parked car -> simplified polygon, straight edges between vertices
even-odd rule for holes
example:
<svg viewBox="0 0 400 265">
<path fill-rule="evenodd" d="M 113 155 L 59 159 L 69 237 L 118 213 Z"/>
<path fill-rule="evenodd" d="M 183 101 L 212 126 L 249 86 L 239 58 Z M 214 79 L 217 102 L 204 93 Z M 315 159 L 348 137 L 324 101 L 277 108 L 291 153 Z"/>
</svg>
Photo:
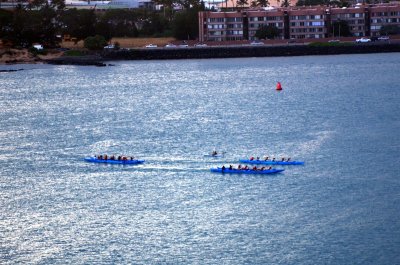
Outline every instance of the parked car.
<svg viewBox="0 0 400 265">
<path fill-rule="evenodd" d="M 333 39 L 328 41 L 330 43 L 338 43 L 341 41 L 337 39 Z"/>
<path fill-rule="evenodd" d="M 363 37 L 359 39 L 356 39 L 356 42 L 359 43 L 366 43 L 371 42 L 371 39 L 369 38 Z"/>
<path fill-rule="evenodd" d="M 34 44 L 33 47 L 34 48 L 39 51 L 43 50 L 44 49 L 43 45 L 39 44 Z"/>
<path fill-rule="evenodd" d="M 157 48 L 158 46 L 154 44 L 149 44 L 144 47 L 148 48 Z"/>
<path fill-rule="evenodd" d="M 207 47 L 207 44 L 203 43 L 198 43 L 193 46 L 197 47 Z"/>
<path fill-rule="evenodd" d="M 390 37 L 388 36 L 382 36 L 378 37 L 378 40 L 381 41 L 389 41 L 390 39 Z"/>
<path fill-rule="evenodd" d="M 264 43 L 260 41 L 253 41 L 249 44 L 252 45 L 257 46 L 261 45 L 264 45 Z"/>
<path fill-rule="evenodd" d="M 114 49 L 115 47 L 115 45 L 111 44 L 103 47 L 105 48 L 103 49 Z"/>
<path fill-rule="evenodd" d="M 169 43 L 164 46 L 167 48 L 172 48 L 177 47 L 175 44 Z"/>
</svg>

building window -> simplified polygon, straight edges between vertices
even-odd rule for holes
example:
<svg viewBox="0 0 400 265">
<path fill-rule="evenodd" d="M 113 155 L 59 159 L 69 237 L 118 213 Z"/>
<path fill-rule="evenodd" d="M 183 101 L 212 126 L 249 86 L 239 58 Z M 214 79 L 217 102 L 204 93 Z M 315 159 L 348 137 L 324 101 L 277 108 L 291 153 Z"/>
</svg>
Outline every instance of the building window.
<svg viewBox="0 0 400 265">
<path fill-rule="evenodd" d="M 324 22 L 322 21 L 313 21 L 312 23 L 311 21 L 311 26 L 324 26 Z"/>
</svg>

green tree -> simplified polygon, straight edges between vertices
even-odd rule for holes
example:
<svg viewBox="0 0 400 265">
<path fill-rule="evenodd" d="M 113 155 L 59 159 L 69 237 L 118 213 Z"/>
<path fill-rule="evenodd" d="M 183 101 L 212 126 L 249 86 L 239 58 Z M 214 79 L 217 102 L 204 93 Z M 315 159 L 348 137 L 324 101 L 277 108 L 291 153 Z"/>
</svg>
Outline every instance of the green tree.
<svg viewBox="0 0 400 265">
<path fill-rule="evenodd" d="M 63 0 L 55 0 L 56 2 L 50 6 L 47 1 L 41 0 L 35 0 L 30 2 L 26 10 L 22 5 L 17 7 L 13 13 L 13 20 L 7 33 L 7 38 L 12 41 L 14 45 L 23 46 L 29 46 L 35 42 L 39 42 L 43 44 L 47 47 L 52 47 L 57 45 L 59 40 L 55 37 L 60 30 L 59 16 L 62 11 L 63 5 L 62 6 Z"/>
<path fill-rule="evenodd" d="M 281 4 L 281 7 L 289 7 L 291 3 L 290 0 L 283 0 Z"/>
<path fill-rule="evenodd" d="M 324 0 L 299 0 L 296 4 L 296 6 L 312 6 L 319 5 L 323 5 L 327 2 Z"/>
<path fill-rule="evenodd" d="M 93 10 L 85 10 L 69 9 L 65 11 L 60 19 L 62 23 L 62 30 L 64 34 L 68 34 L 75 38 L 79 41 L 84 39 L 89 36 L 92 36 L 95 32 L 96 25 L 97 21 L 97 18 Z"/>
<path fill-rule="evenodd" d="M 11 33 L 13 29 L 12 25 L 13 23 L 13 12 L 8 10 L 2 9 L 0 9 L 0 36 L 2 36 L 3 40 L 11 41 Z"/>
<path fill-rule="evenodd" d="M 257 6 L 264 7 L 268 7 L 270 4 L 268 0 L 256 0 L 257 4 Z"/>
<path fill-rule="evenodd" d="M 39 11 L 36 10 L 32 11 L 25 10 L 21 8 L 17 8 L 14 14 L 12 25 L 12 29 L 10 33 L 10 39 L 14 45 L 18 46 L 27 47 L 31 45 L 36 42 L 42 42 L 45 33 L 43 32 L 42 25 L 42 18 Z"/>
<path fill-rule="evenodd" d="M 385 25 L 381 27 L 380 31 L 380 35 L 393 35 L 400 34 L 400 27 L 396 25 Z"/>
<path fill-rule="evenodd" d="M 52 0 L 50 6 L 55 10 L 64 10 L 65 8 L 65 0 Z"/>
<path fill-rule="evenodd" d="M 269 6 L 269 1 L 267 0 L 252 0 L 251 3 L 251 7 L 265 7 Z"/>
<path fill-rule="evenodd" d="M 243 8 L 243 7 L 248 5 L 248 0 L 237 0 L 236 5 Z"/>
<path fill-rule="evenodd" d="M 169 20 L 172 20 L 173 18 L 173 8 L 175 1 L 176 0 L 153 0 L 154 3 L 158 5 L 162 5 L 163 11 L 163 16 Z"/>
<path fill-rule="evenodd" d="M 92 36 L 85 38 L 84 43 L 84 47 L 90 50 L 99 50 L 103 49 L 103 47 L 107 45 L 107 42 L 104 37 L 99 35 L 94 35 L 96 36 Z"/>
<path fill-rule="evenodd" d="M 256 37 L 259 39 L 273 39 L 279 36 L 280 34 L 280 30 L 275 26 L 269 25 L 265 25 L 261 27 L 256 31 L 255 36 Z"/>
<path fill-rule="evenodd" d="M 103 14 L 98 17 L 98 21 L 96 27 L 96 33 L 102 35 L 107 39 L 109 39 L 112 37 L 138 37 L 138 31 L 135 23 L 139 20 L 139 13 L 135 10 L 131 10 L 111 9 L 113 10 L 108 10 Z"/>
<path fill-rule="evenodd" d="M 201 6 L 201 2 L 198 0 L 175 0 L 175 3 L 179 5 L 180 5 L 186 9 L 189 9 L 194 8 L 199 9 Z"/>
<path fill-rule="evenodd" d="M 188 9 L 190 10 L 185 10 L 180 12 L 175 15 L 173 26 L 173 36 L 176 38 L 181 40 L 194 39 L 198 37 L 198 13 L 197 9 Z"/>
<path fill-rule="evenodd" d="M 350 30 L 350 28 L 347 21 L 341 20 L 340 21 L 336 21 L 332 23 L 332 27 L 331 34 L 335 37 L 348 37 L 352 36 L 352 34 Z"/>
<path fill-rule="evenodd" d="M 29 2 L 28 3 L 27 7 L 29 10 L 36 9 L 40 9 L 41 7 L 46 5 L 47 4 L 48 4 L 46 0 L 33 0 Z"/>
<path fill-rule="evenodd" d="M 333 1 L 329 1 L 329 5 L 331 6 L 340 7 L 340 8 L 344 7 L 348 7 L 352 4 L 347 0 L 331 0 Z"/>
</svg>

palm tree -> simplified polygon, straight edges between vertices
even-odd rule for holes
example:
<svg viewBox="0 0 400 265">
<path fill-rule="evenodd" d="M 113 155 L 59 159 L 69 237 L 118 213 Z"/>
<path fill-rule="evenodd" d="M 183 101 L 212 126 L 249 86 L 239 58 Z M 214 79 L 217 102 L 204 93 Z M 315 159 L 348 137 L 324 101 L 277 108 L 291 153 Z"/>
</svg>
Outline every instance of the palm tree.
<svg viewBox="0 0 400 265">
<path fill-rule="evenodd" d="M 290 0 L 283 0 L 282 5 L 281 3 L 281 7 L 289 7 L 291 3 Z"/>
<path fill-rule="evenodd" d="M 236 1 L 237 6 L 239 6 L 243 8 L 246 4 L 247 7 L 248 3 L 248 0 L 237 0 L 237 3 Z"/>
<path fill-rule="evenodd" d="M 268 7 L 270 4 L 268 0 L 256 0 L 258 6 L 264 7 Z"/>
</svg>

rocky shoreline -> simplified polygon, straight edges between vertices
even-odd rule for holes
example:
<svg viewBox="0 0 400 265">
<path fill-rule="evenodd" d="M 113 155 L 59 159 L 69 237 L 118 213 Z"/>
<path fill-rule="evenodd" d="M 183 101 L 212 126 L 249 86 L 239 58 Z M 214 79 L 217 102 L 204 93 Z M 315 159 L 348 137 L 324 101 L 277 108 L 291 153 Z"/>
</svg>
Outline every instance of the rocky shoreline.
<svg viewBox="0 0 400 265">
<path fill-rule="evenodd" d="M 46 61 L 55 58 L 61 57 L 63 54 L 63 52 L 55 50 L 51 50 L 46 54 L 34 54 L 28 51 L 28 49 L 1 48 L 0 51 L 0 65 L 3 64 L 21 64 L 30 63 L 34 64 L 35 63 L 46 63 Z"/>
<path fill-rule="evenodd" d="M 53 58 L 45 61 L 50 64 L 61 65 L 73 65 L 90 66 L 94 66 L 103 67 L 108 65 L 104 63 L 106 59 L 98 54 L 95 55 L 75 56 L 62 56 L 57 58 Z"/>
</svg>

